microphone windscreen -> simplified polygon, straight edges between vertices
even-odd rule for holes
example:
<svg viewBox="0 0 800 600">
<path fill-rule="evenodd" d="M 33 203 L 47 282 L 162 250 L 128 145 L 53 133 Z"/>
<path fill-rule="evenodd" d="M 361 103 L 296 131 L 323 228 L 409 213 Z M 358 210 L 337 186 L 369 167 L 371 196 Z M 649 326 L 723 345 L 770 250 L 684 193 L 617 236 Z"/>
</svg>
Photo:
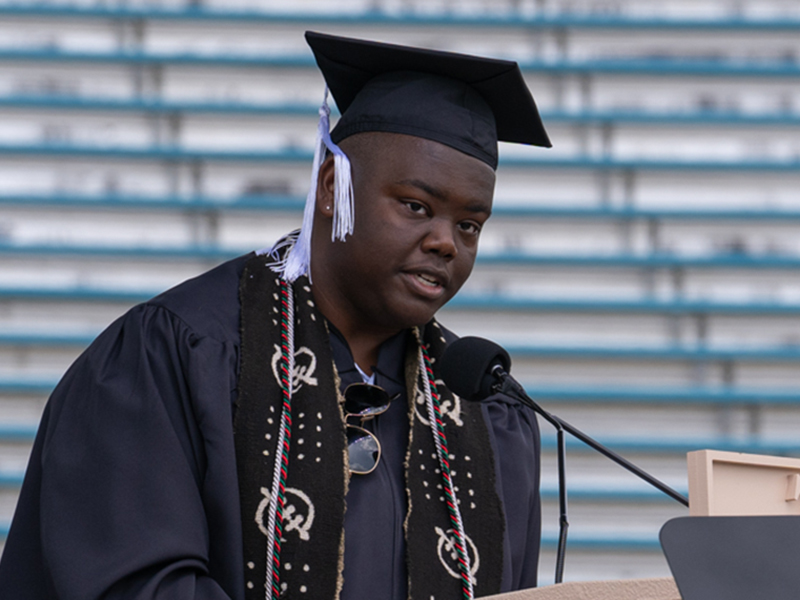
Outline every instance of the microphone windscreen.
<svg viewBox="0 0 800 600">
<path fill-rule="evenodd" d="M 459 396 L 467 400 L 479 401 L 490 395 L 492 385 L 496 382 L 496 378 L 490 374 L 495 365 L 501 365 L 506 372 L 510 371 L 511 361 L 507 351 L 497 344 L 487 339 L 476 337 L 464 337 L 456 340 L 449 345 L 442 356 L 440 375 L 449 389 Z"/>
</svg>

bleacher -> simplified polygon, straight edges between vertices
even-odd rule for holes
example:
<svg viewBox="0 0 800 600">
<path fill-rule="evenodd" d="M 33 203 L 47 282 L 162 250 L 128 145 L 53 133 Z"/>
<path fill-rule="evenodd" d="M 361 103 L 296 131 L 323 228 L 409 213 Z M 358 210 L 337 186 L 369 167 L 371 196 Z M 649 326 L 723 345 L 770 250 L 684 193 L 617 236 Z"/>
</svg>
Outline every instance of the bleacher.
<svg viewBox="0 0 800 600">
<path fill-rule="evenodd" d="M 439 316 L 457 333 L 489 336 L 512 350 L 514 373 L 540 403 L 685 493 L 685 452 L 705 448 L 800 456 L 800 63 L 800 1 L 783 0 L 669 0 L 662 2 L 551 0 L 344 0 L 335 4 L 313 0 L 4 2 L 0 2 L 0 523 L 7 530 L 42 406 L 59 376 L 99 331 L 130 306 L 230 257 L 269 245 L 300 222 L 323 83 L 301 34 L 306 29 L 518 59 L 556 147 L 550 150 L 502 146 L 494 215 L 484 233 L 475 273 L 464 289 Z M 571 521 L 565 580 L 668 575 L 656 538 L 663 521 L 687 511 L 578 443 L 569 442 L 567 467 Z M 554 436 L 543 423 L 544 548 L 539 579 L 551 583 L 558 524 Z"/>
</svg>

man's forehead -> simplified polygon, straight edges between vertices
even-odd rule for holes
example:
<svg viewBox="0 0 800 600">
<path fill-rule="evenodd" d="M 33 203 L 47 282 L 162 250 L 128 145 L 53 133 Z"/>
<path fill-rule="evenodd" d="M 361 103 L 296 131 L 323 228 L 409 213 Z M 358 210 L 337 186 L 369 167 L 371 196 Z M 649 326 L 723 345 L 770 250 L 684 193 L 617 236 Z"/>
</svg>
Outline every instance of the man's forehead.
<svg viewBox="0 0 800 600">
<path fill-rule="evenodd" d="M 451 188 L 456 187 L 461 195 L 474 195 L 478 200 L 493 192 L 495 180 L 495 171 L 478 159 L 444 144 L 420 137 L 402 134 L 379 132 L 368 132 L 353 136 L 343 141 L 342 147 L 361 176 L 369 178 L 380 177 L 385 185 L 403 185 L 417 188 L 432 196 L 446 199 L 450 194 Z"/>
</svg>

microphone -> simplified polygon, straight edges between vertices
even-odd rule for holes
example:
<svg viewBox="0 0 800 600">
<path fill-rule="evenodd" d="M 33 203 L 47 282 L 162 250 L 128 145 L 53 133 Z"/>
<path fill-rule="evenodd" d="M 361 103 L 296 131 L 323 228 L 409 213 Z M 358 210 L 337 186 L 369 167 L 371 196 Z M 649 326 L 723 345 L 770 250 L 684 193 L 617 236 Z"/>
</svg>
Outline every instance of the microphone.
<svg viewBox="0 0 800 600">
<path fill-rule="evenodd" d="M 532 409 L 556 428 L 558 440 L 558 456 L 560 519 L 560 531 L 557 555 L 555 583 L 560 583 L 563 576 L 563 566 L 566 542 L 567 518 L 565 475 L 565 457 L 566 453 L 563 432 L 566 431 L 627 470 L 687 507 L 690 503 L 686 497 L 566 422 L 543 409 L 528 395 L 523 386 L 509 374 L 511 363 L 510 357 L 505 349 L 491 341 L 476 337 L 463 337 L 451 343 L 442 356 L 440 373 L 447 387 L 462 398 L 472 401 L 481 401 L 495 393 L 503 393 L 518 400 Z"/>
<path fill-rule="evenodd" d="M 530 398 L 522 385 L 508 373 L 512 362 L 507 351 L 496 343 L 483 338 L 467 336 L 456 340 L 447 347 L 442 357 L 440 368 L 441 376 L 448 388 L 462 398 L 471 401 L 481 401 L 495 393 L 503 393 L 517 399 L 531 408 L 558 429 L 563 428 L 569 430 L 566 423 L 546 411 Z"/>
<path fill-rule="evenodd" d="M 497 379 L 494 373 L 499 368 L 505 373 L 510 372 L 511 360 L 509 354 L 504 348 L 489 340 L 477 337 L 464 337 L 456 340 L 447 347 L 441 361 L 441 375 L 448 388 L 462 398 L 471 401 L 480 401 L 494 393 L 493 387 L 497 384 Z"/>
</svg>

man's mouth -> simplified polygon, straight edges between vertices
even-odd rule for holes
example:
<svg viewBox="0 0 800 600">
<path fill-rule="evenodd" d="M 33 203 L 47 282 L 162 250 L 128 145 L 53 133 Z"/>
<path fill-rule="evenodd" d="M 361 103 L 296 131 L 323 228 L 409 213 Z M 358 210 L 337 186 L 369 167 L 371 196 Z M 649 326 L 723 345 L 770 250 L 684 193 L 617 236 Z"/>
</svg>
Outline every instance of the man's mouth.
<svg viewBox="0 0 800 600">
<path fill-rule="evenodd" d="M 415 276 L 418 281 L 423 285 L 434 288 L 436 287 L 440 287 L 439 281 L 432 277 L 428 275 L 421 273 L 416 273 Z"/>
<path fill-rule="evenodd" d="M 410 270 L 404 273 L 406 280 L 411 286 L 415 294 L 434 301 L 439 301 L 445 293 L 446 289 L 446 277 L 429 272 L 425 272 Z"/>
</svg>

